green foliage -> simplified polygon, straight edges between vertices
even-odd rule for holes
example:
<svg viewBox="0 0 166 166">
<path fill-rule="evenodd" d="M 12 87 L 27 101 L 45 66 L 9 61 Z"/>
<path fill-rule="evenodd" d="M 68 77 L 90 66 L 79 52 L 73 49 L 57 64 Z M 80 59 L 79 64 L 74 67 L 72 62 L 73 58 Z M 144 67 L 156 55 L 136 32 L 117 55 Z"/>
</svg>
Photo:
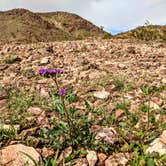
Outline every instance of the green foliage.
<svg viewBox="0 0 166 166">
<path fill-rule="evenodd" d="M 130 105 L 130 102 L 126 100 L 123 99 L 115 103 L 115 108 L 117 109 L 121 109 L 125 111 L 127 112 L 125 113 L 128 113 L 128 109 Z"/>
<path fill-rule="evenodd" d="M 6 57 L 2 60 L 7 64 L 12 64 L 16 62 L 16 61 L 20 61 L 20 60 L 17 56 L 13 55 L 10 55 Z"/>
<path fill-rule="evenodd" d="M 147 105 L 141 105 L 141 111 L 144 112 L 149 112 L 147 111 L 151 108 Z"/>
<path fill-rule="evenodd" d="M 143 112 L 147 112 L 148 123 L 147 124 L 149 128 L 149 123 L 155 123 L 155 116 L 151 115 L 150 108 L 150 101 L 152 96 L 157 93 L 161 91 L 162 89 L 163 88 L 158 88 L 154 86 L 150 87 L 146 86 L 147 85 L 142 85 L 141 88 L 141 90 L 144 96 L 146 101 L 148 102 L 147 104 L 143 104 L 141 107 L 141 111 Z"/>
<path fill-rule="evenodd" d="M 117 77 L 113 77 L 113 83 L 115 86 L 116 90 L 120 91 L 124 89 L 125 87 L 125 81 L 123 77 L 121 76 L 115 76 Z"/>
<path fill-rule="evenodd" d="M 17 137 L 17 133 L 13 126 L 9 127 L 9 129 L 7 129 L 2 126 L 0 126 L 0 148 L 4 143 L 8 143 L 6 142 L 13 140 Z"/>
<path fill-rule="evenodd" d="M 10 117 L 10 121 L 12 124 L 19 123 L 22 127 L 23 122 L 27 128 L 28 124 L 25 120 L 28 115 L 24 113 L 30 106 L 37 105 L 41 107 L 45 106 L 45 111 L 50 111 L 45 114 L 49 123 L 39 128 L 33 133 L 30 134 L 40 141 L 36 146 L 38 148 L 52 148 L 58 151 L 56 156 L 45 158 L 43 158 L 41 163 L 36 163 L 32 157 L 25 154 L 27 157 L 33 161 L 34 165 L 49 166 L 56 166 L 58 157 L 61 153 L 63 151 L 70 146 L 72 146 L 72 152 L 69 157 L 63 160 L 64 164 L 68 162 L 73 163 L 78 158 L 87 155 L 87 149 L 94 150 L 98 153 L 103 153 L 109 156 L 113 153 L 127 152 L 131 154 L 132 158 L 129 162 L 130 165 L 135 166 L 152 166 L 157 164 L 162 166 L 166 159 L 165 155 L 161 157 L 145 153 L 148 144 L 158 137 L 166 125 L 160 123 L 160 120 L 157 120 L 156 115 L 160 114 L 161 116 L 165 114 L 164 108 L 158 110 L 150 111 L 150 105 L 151 97 L 165 90 L 165 86 L 158 88 L 154 86 L 147 86 L 145 85 L 141 86 L 141 92 L 142 102 L 136 112 L 130 108 L 131 102 L 124 98 L 116 101 L 111 113 L 103 106 L 96 107 L 85 100 L 84 105 L 85 109 L 76 109 L 78 99 L 76 94 L 71 89 L 66 92 L 66 94 L 58 95 L 58 92 L 60 85 L 59 85 L 50 91 L 51 99 L 46 103 L 46 99 L 42 100 L 35 94 L 29 94 L 25 91 L 10 91 L 8 101 L 9 116 L 6 119 Z M 96 143 L 95 136 L 97 132 L 93 131 L 96 126 L 100 126 L 109 128 L 113 126 L 116 130 L 118 134 L 118 139 L 115 144 L 111 145 L 102 140 Z M 2 146 L 17 137 L 17 133 L 11 130 L 9 131 L 2 129 L 0 132 L 0 141 Z M 127 83 L 119 80 L 114 83 L 119 91 L 115 93 L 126 93 Z M 122 117 L 115 119 L 115 112 L 117 109 L 121 109 L 123 113 Z M 146 126 L 146 122 L 141 118 L 148 113 L 148 127 Z M 47 114 L 47 113 L 53 115 L 56 115 L 48 119 Z M 48 102 L 52 106 L 51 108 L 47 107 Z M 28 161 L 23 165 L 28 166 Z M 27 141 L 27 137 L 23 141 Z M 128 89 L 134 89 L 129 87 Z M 21 116 L 21 119 L 17 118 Z"/>
<path fill-rule="evenodd" d="M 165 41 L 165 30 L 166 32 L 165 26 L 149 25 L 145 26 L 143 26 L 139 27 L 134 30 L 133 30 L 129 33 L 131 36 L 132 37 L 140 40 L 149 41 L 159 40 L 160 41 Z"/>
<path fill-rule="evenodd" d="M 145 85 L 143 85 L 142 87 L 141 85 L 141 90 L 144 95 L 149 95 L 150 93 L 150 92 L 149 88 Z"/>
</svg>

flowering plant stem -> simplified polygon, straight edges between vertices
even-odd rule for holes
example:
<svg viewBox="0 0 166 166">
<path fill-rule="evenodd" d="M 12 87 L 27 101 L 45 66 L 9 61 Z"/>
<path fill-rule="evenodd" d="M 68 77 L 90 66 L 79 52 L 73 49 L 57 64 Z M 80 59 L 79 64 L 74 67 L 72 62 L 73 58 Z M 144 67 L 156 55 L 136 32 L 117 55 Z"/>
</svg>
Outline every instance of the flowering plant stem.
<svg viewBox="0 0 166 166">
<path fill-rule="evenodd" d="M 57 81 L 57 76 L 55 75 L 56 76 L 51 78 L 54 80 L 54 81 L 56 85 L 57 90 L 59 90 L 60 89 Z"/>
<path fill-rule="evenodd" d="M 61 100 L 62 104 L 63 104 L 66 117 L 67 122 L 69 127 L 69 134 L 71 141 L 72 139 L 72 134 L 74 130 L 73 131 L 73 126 L 72 122 L 70 118 L 70 116 L 66 107 L 64 98 L 62 95 Z M 72 140 L 72 144 L 73 146 L 73 142 Z"/>
<path fill-rule="evenodd" d="M 74 125 L 72 123 L 68 110 L 65 103 L 64 96 L 62 96 L 64 95 L 60 96 L 61 102 L 63 104 L 66 120 L 67 121 L 69 128 L 69 134 L 71 141 L 72 139 L 72 134 L 74 130 L 73 127 Z M 59 85 L 57 80 L 57 76 L 55 74 L 55 77 L 52 77 L 55 83 L 57 90 L 58 92 L 60 90 Z M 73 142 L 72 140 L 72 144 L 73 146 Z"/>
</svg>

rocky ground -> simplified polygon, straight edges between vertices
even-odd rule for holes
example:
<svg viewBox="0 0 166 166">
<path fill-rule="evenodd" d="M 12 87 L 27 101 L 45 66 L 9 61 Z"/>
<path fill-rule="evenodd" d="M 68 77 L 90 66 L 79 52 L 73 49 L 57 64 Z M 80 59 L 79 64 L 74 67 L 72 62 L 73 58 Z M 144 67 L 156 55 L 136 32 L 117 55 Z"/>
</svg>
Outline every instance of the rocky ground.
<svg viewBox="0 0 166 166">
<path fill-rule="evenodd" d="M 166 44 L 157 42 L 145 42 L 116 39 L 103 40 L 97 39 L 88 39 L 90 40 L 64 42 L 42 43 L 22 45 L 12 44 L 0 45 L 0 123 L 1 127 L 0 146 L 0 165 L 19 165 L 28 161 L 30 166 L 34 163 L 25 155 L 19 154 L 19 151 L 23 151 L 32 156 L 38 162 L 42 158 L 48 161 L 48 157 L 52 157 L 55 163 L 51 165 L 62 165 L 104 165 L 108 166 L 121 165 L 164 165 L 166 157 L 166 141 L 165 137 L 166 123 Z M 89 127 L 95 138 L 93 146 L 79 146 L 76 148 L 71 145 L 69 141 L 62 146 L 55 146 L 56 139 L 56 135 L 53 136 L 55 143 L 50 137 L 45 140 L 41 132 L 42 128 L 52 129 L 54 125 L 50 124 L 57 117 L 57 113 L 53 105 L 50 95 L 50 91 L 54 86 L 54 81 L 50 78 L 41 77 L 38 73 L 39 68 L 59 68 L 63 70 L 63 75 L 57 79 L 63 87 L 72 88 L 74 93 L 77 94 L 77 101 L 71 105 L 82 115 L 87 111 L 84 105 L 85 99 L 95 112 L 88 112 L 87 119 L 95 119 L 94 123 Z M 84 151 L 76 155 L 74 151 Z M 148 154 L 148 152 L 156 152 L 159 154 Z M 53 157 L 57 154 L 57 158 Z M 58 143 L 61 144 L 61 139 Z"/>
</svg>

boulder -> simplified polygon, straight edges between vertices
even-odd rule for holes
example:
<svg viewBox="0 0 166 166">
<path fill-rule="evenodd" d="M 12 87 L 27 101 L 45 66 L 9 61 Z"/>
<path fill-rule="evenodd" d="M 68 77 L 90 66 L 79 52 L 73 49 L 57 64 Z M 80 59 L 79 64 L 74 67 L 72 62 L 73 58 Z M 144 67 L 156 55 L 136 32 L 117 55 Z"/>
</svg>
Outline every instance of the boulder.
<svg viewBox="0 0 166 166">
<path fill-rule="evenodd" d="M 146 153 L 150 153 L 155 152 L 159 153 L 160 156 L 166 154 L 166 130 L 164 131 L 163 132 L 163 133 L 151 143 L 150 144 L 150 145 L 146 151 Z"/>
<path fill-rule="evenodd" d="M 40 156 L 38 152 L 32 147 L 29 147 L 22 144 L 17 144 L 15 145 L 11 145 L 4 148 L 0 150 L 0 165 L 11 166 L 22 166 L 26 163 L 28 163 L 28 166 L 33 166 L 35 165 L 31 159 L 24 154 L 26 154 L 30 156 L 38 163 L 40 162 Z"/>
</svg>

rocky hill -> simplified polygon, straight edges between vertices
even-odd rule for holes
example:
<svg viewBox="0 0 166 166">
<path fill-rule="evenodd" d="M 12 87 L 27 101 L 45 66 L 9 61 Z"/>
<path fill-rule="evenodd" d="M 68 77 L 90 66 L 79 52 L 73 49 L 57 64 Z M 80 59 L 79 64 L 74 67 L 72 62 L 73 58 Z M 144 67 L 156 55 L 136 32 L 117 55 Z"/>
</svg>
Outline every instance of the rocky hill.
<svg viewBox="0 0 166 166">
<path fill-rule="evenodd" d="M 0 27 L 0 42 L 38 42 L 69 40 L 79 39 L 83 39 L 89 37 L 94 37 L 92 36 L 99 37 L 110 36 L 110 35 L 91 23 L 77 15 L 64 12 L 46 13 L 34 13 L 24 9 L 15 9 L 8 11 L 4 12 L 0 12 L 0 18 L 1 22 Z"/>
<path fill-rule="evenodd" d="M 32 160 L 21 153 L 22 152 L 27 154 L 41 165 L 46 166 L 51 162 L 50 166 L 59 165 L 69 165 L 76 166 L 89 165 L 93 166 L 98 165 L 108 166 L 113 165 L 127 165 L 131 166 L 142 165 L 165 165 L 166 141 L 166 44 L 158 42 L 148 42 L 119 39 L 110 39 L 106 40 L 96 39 L 87 39 L 89 40 L 58 42 L 41 43 L 29 44 L 10 44 L 0 45 L 0 143 L 0 165 L 4 165 L 8 166 L 13 165 L 22 166 L 25 162 L 33 166 Z M 51 77 L 46 75 L 45 70 L 58 68 L 62 70 L 51 70 L 52 73 L 63 71 L 58 77 Z M 39 73 L 39 68 L 41 73 L 45 73 L 41 76 Z M 148 152 L 157 152 L 151 154 Z"/>
<path fill-rule="evenodd" d="M 156 27 L 158 29 L 154 33 L 147 30 L 150 28 L 155 29 L 155 27 L 144 27 L 120 35 L 110 39 L 90 38 L 83 40 L 73 40 L 91 36 L 108 35 L 97 27 L 76 15 L 61 12 L 55 13 L 33 13 L 29 11 L 21 9 L 14 10 L 0 13 L 2 22 L 0 32 L 1 37 L 0 48 L 0 160 L 0 166 L 20 166 L 25 165 L 34 166 L 53 166 L 57 165 L 72 166 L 117 166 L 121 165 L 128 166 L 165 166 L 166 160 L 166 44 L 157 37 L 165 35 L 165 27 Z M 12 43 L 12 41 L 23 42 L 32 42 L 30 43 Z M 52 41 L 56 39 L 58 41 L 52 42 L 36 42 L 39 41 Z M 59 41 L 68 39 L 72 41 Z"/>
<path fill-rule="evenodd" d="M 166 24 L 165 26 L 163 25 L 164 26 L 156 25 L 149 25 L 147 26 L 143 26 L 137 27 L 137 28 L 120 34 L 116 35 L 117 38 L 125 39 L 129 38 L 127 39 L 135 39 L 147 41 L 161 41 L 166 42 Z"/>
</svg>

